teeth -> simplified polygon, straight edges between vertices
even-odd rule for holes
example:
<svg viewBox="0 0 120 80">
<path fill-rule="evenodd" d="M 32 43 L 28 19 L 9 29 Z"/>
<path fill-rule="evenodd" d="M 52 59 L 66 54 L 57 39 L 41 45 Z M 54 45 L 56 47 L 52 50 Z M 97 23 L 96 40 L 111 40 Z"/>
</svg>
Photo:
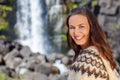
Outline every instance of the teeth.
<svg viewBox="0 0 120 80">
<path fill-rule="evenodd" d="M 81 37 L 77 37 L 75 38 L 79 40 L 82 39 L 83 36 L 79 36 Z"/>
</svg>

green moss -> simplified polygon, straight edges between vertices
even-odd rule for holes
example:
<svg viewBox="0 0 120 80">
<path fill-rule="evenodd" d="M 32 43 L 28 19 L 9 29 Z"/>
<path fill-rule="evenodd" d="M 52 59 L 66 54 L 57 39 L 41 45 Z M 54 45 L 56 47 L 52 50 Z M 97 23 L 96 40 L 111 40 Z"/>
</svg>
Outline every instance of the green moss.
<svg viewBox="0 0 120 80">
<path fill-rule="evenodd" d="M 2 5 L 0 5 L 0 9 L 8 11 L 12 11 L 14 9 L 10 6 Z"/>
<path fill-rule="evenodd" d="M 5 35 L 0 35 L 0 39 L 1 38 L 5 40 L 7 39 Z"/>
<path fill-rule="evenodd" d="M 96 6 L 98 4 L 97 0 L 93 0 L 92 3 L 92 7 Z"/>
<path fill-rule="evenodd" d="M 114 24 L 114 26 L 116 29 L 120 29 L 120 24 Z"/>
<path fill-rule="evenodd" d="M 87 0 L 83 1 L 79 4 L 83 6 L 87 4 L 87 1 L 85 1 Z"/>
<path fill-rule="evenodd" d="M 5 78 L 4 74 L 0 74 L 0 80 L 4 80 L 4 76 Z"/>
<path fill-rule="evenodd" d="M 14 78 L 11 78 L 6 74 L 4 72 L 0 71 L 0 80 L 18 80 Z"/>
<path fill-rule="evenodd" d="M 0 30 L 7 30 L 8 28 L 8 22 L 6 21 L 2 18 L 0 18 Z"/>
<path fill-rule="evenodd" d="M 62 40 L 67 40 L 66 34 L 59 34 L 61 35 L 56 35 L 56 37 L 60 37 Z"/>
<path fill-rule="evenodd" d="M 72 7 L 72 9 L 77 7 L 78 5 L 77 4 L 73 4 Z"/>
</svg>

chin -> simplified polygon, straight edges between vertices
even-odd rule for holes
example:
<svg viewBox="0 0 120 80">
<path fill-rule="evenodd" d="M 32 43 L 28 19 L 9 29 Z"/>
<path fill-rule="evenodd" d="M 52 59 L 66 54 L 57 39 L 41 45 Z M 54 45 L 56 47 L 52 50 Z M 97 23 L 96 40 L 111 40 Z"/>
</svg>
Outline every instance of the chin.
<svg viewBox="0 0 120 80">
<path fill-rule="evenodd" d="M 76 42 L 76 44 L 81 46 L 82 45 L 84 44 L 82 43 L 80 43 Z"/>
<path fill-rule="evenodd" d="M 76 42 L 76 44 L 81 46 L 86 44 L 83 42 Z"/>
</svg>

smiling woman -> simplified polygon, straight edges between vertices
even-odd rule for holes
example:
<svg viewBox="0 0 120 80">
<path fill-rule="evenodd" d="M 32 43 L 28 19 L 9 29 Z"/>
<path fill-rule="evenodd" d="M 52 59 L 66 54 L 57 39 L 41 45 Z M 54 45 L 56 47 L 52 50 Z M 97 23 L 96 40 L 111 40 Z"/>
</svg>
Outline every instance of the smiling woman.
<svg viewBox="0 0 120 80">
<path fill-rule="evenodd" d="M 88 8 L 84 7 L 78 7 L 74 9 L 70 12 L 70 13 L 67 18 L 67 28 L 68 26 L 67 38 L 69 46 L 75 51 L 75 55 L 73 58 L 73 63 L 70 67 L 68 80 L 118 80 L 119 75 L 116 70 L 116 63 L 115 65 L 114 59 L 112 55 L 112 52 L 106 38 L 105 34 L 98 23 L 97 19 L 95 16 Z"/>
<path fill-rule="evenodd" d="M 90 27 L 86 16 L 82 15 L 73 15 L 75 16 L 71 16 L 69 19 L 69 33 L 74 41 L 75 41 L 76 44 L 81 45 L 81 48 L 84 49 L 88 46 L 90 45 L 89 40 L 89 35 Z"/>
</svg>

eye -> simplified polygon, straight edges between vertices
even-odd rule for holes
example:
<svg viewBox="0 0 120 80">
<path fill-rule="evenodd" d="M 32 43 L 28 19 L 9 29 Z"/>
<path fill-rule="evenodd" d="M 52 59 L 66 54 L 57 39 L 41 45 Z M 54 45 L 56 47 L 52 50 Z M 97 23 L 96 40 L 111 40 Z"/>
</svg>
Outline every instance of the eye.
<svg viewBox="0 0 120 80">
<path fill-rule="evenodd" d="M 75 27 L 73 26 L 69 26 L 69 29 L 75 29 Z"/>
<path fill-rule="evenodd" d="M 80 25 L 79 28 L 81 28 L 81 29 L 86 27 L 84 25 Z"/>
</svg>

